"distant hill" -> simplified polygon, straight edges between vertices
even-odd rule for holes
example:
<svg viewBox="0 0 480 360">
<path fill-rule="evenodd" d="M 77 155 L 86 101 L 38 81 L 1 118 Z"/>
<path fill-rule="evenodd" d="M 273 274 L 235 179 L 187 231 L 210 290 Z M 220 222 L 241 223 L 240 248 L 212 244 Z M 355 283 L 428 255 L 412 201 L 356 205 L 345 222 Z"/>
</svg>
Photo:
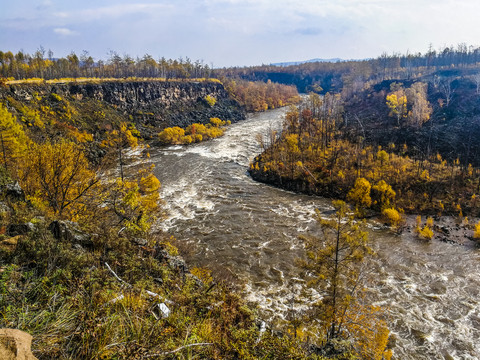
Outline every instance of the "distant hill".
<svg viewBox="0 0 480 360">
<path fill-rule="evenodd" d="M 327 62 L 334 63 L 344 61 L 344 60 L 340 58 L 323 59 L 315 58 L 317 59 L 304 60 L 306 61 L 289 62 L 273 63 L 270 65 L 282 67 L 285 66 L 298 65 L 306 63 L 323 62 Z"/>
</svg>

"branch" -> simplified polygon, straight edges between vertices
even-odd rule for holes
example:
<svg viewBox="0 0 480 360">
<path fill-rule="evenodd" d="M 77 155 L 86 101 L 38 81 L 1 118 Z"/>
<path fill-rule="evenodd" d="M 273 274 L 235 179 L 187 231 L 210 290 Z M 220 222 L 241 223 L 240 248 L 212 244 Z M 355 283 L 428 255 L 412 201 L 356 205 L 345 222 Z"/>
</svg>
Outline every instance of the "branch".
<svg viewBox="0 0 480 360">
<path fill-rule="evenodd" d="M 126 284 L 128 287 L 132 287 L 132 285 L 126 282 L 117 275 L 111 268 L 107 262 L 105 262 L 105 264 L 109 271 L 113 274 L 116 279 L 122 283 Z"/>
<path fill-rule="evenodd" d="M 212 343 L 195 343 L 193 344 L 185 345 L 178 348 L 172 351 L 165 352 L 161 353 L 151 354 L 143 356 L 142 359 L 144 359 L 159 356 L 164 356 L 175 353 L 185 348 L 187 348 L 195 346 L 200 346 L 215 345 Z"/>
<path fill-rule="evenodd" d="M 122 279 L 112 270 L 108 263 L 105 262 L 105 264 L 108 269 L 118 281 L 127 285 L 127 287 L 132 288 L 133 288 L 133 286 Z M 174 304 L 173 302 L 167 299 L 163 300 L 162 296 L 156 293 L 152 292 L 148 290 L 144 290 L 150 297 L 157 298 L 164 301 L 166 303 L 170 304 Z M 112 300 L 114 302 L 120 300 L 123 295 L 120 295 L 120 296 Z"/>
</svg>

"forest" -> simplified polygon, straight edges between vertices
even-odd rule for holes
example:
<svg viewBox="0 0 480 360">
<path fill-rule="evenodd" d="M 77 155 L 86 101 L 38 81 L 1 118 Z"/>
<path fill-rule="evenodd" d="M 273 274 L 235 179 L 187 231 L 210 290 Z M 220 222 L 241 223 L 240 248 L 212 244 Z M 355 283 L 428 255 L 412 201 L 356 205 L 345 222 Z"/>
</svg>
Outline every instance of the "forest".
<svg viewBox="0 0 480 360">
<path fill-rule="evenodd" d="M 373 251 L 364 219 L 380 216 L 397 233 L 405 226 L 405 214 L 419 215 L 414 230 L 422 241 L 431 240 L 437 219 L 450 214 L 473 233 L 472 240 L 480 239 L 480 224 L 467 221 L 480 216 L 479 143 L 475 140 L 480 134 L 480 49 L 461 45 L 423 54 L 384 54 L 376 59 L 330 63 L 309 63 L 285 67 L 263 66 L 244 68 L 213 69 L 199 61 L 155 59 L 149 55 L 137 59 L 112 52 L 108 61 L 95 61 L 87 52 L 58 59 L 41 47 L 35 54 L 0 52 L 0 83 L 3 93 L 0 108 L 0 278 L 0 310 L 2 326 L 22 329 L 34 336 L 35 355 L 40 359 L 111 359 L 182 358 L 241 359 L 392 359 L 394 349 L 383 308 L 370 304 L 362 294 L 362 266 Z M 253 179 L 287 189 L 334 199 L 331 216 L 314 215 L 322 234 L 302 234 L 306 256 L 297 265 L 309 273 L 308 284 L 323 294 L 302 317 L 291 316 L 280 329 L 267 328 L 258 319 L 257 309 L 242 298 L 241 286 L 223 272 L 187 264 L 182 257 L 182 241 L 154 226 L 165 218 L 166 205 L 159 196 L 160 182 L 149 159 L 151 146 L 194 144 L 221 136 L 233 119 L 216 117 L 222 90 L 228 93 L 228 105 L 254 113 L 288 106 L 282 131 L 255 136 L 261 150 L 248 169 Z M 174 94 L 183 83 L 198 87 L 191 106 L 178 100 L 166 113 L 121 108 L 121 104 L 53 92 L 46 95 L 28 88 L 30 80 L 39 87 L 86 83 L 109 86 L 118 94 L 116 84 L 165 82 Z M 186 123 L 175 115 L 183 111 L 203 118 L 203 122 Z M 298 92 L 309 92 L 301 100 Z M 233 114 L 230 107 L 221 114 Z M 207 96 L 204 88 L 213 86 Z M 170 121 L 162 118 L 168 112 Z"/>
<path fill-rule="evenodd" d="M 475 62 L 479 50 L 460 47 L 455 51 L 429 52 L 425 55 L 381 57 L 368 62 L 371 74 L 348 84 L 346 73 L 342 74 L 342 87 L 336 91 L 321 91 L 322 97 L 312 91 L 302 106 L 290 110 L 287 114 L 283 133 L 268 137 L 268 144 L 263 144 L 264 151 L 251 166 L 251 172 L 268 181 L 283 183 L 288 187 L 300 188 L 307 192 L 346 199 L 358 179 L 364 179 L 372 188 L 372 207 L 378 211 L 394 203 L 407 213 L 448 214 L 478 216 L 476 198 L 479 190 L 478 175 L 478 142 L 472 140 L 480 134 L 479 107 L 480 68 Z M 383 192 L 374 189 L 381 182 L 390 187 L 395 195 L 386 204 Z M 318 66 L 339 70 L 348 64 L 329 64 L 319 63 Z M 299 71 L 306 68 L 300 65 L 290 71 Z M 359 71 L 357 67 L 348 67 L 350 72 Z M 377 66 L 377 72 L 372 72 L 372 66 Z M 384 67 L 378 67 L 383 61 Z M 316 73 L 317 69 L 307 73 Z"/>
</svg>

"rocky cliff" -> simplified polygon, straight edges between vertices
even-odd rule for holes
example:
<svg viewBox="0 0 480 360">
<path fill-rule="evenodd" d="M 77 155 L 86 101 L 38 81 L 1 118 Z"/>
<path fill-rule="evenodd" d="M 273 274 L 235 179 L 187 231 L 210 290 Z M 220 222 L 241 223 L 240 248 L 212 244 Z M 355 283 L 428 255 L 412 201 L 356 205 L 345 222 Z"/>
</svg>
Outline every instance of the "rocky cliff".
<svg viewBox="0 0 480 360">
<path fill-rule="evenodd" d="M 58 96 L 68 101 L 75 108 L 81 108 L 83 103 L 88 103 L 92 108 L 92 101 L 106 105 L 127 116 L 136 126 L 143 136 L 149 138 L 165 127 L 174 126 L 184 127 L 194 123 L 208 123 L 211 117 L 216 117 L 234 122 L 245 118 L 245 110 L 234 100 L 230 98 L 224 87 L 220 82 L 212 81 L 204 81 L 200 82 L 188 81 L 106 81 L 104 82 L 76 82 L 49 84 L 16 84 L 0 88 L 0 99 L 8 103 L 14 101 L 27 104 L 38 99 L 47 99 L 52 96 Z M 214 103 L 207 101 L 207 97 L 215 99 Z"/>
</svg>

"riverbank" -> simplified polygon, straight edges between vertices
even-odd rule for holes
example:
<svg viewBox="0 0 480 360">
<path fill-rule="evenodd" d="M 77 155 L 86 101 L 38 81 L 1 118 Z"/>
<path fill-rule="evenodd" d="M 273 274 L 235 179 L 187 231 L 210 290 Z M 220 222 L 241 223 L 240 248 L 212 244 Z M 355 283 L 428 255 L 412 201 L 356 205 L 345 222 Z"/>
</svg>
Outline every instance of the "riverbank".
<svg viewBox="0 0 480 360">
<path fill-rule="evenodd" d="M 466 218 L 457 216 L 432 214 L 428 209 L 421 214 L 424 216 L 423 223 L 425 223 L 426 218 L 431 215 L 434 221 L 432 240 L 455 244 L 463 245 L 474 248 L 477 246 L 477 241 L 474 237 L 474 224 L 480 219 L 476 218 Z M 318 196 L 326 198 L 341 198 L 345 199 L 345 193 L 333 187 L 331 183 L 326 186 L 319 187 L 306 179 L 295 179 L 285 176 L 281 176 L 274 171 L 261 171 L 261 162 L 258 169 L 256 169 L 257 157 L 251 165 L 248 171 L 253 180 L 289 191 L 302 194 Z M 404 216 L 405 222 L 398 230 L 414 234 L 417 226 L 416 221 L 417 215 L 411 213 Z M 371 210 L 368 217 L 380 222 L 385 222 L 380 213 Z M 390 226 L 387 222 L 386 226 Z"/>
</svg>

